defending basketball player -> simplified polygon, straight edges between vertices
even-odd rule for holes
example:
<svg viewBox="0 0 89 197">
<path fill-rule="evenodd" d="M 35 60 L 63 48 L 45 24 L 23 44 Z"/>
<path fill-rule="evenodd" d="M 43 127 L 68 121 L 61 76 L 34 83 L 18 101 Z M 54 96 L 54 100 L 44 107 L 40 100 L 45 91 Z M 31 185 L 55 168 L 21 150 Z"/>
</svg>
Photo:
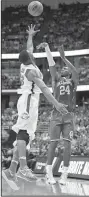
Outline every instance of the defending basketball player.
<svg viewBox="0 0 89 197">
<path fill-rule="evenodd" d="M 35 31 L 34 28 L 36 27 L 31 25 L 31 29 L 30 26 L 28 31 L 27 29 L 28 37 L 27 46 L 27 50 L 22 51 L 19 56 L 19 59 L 21 63 L 20 71 L 21 79 L 21 87 L 18 91 L 19 94 L 21 94 L 17 104 L 18 114 L 18 118 L 17 122 L 12 128 L 17 134 L 17 144 L 14 149 L 13 158 L 9 169 L 3 172 L 2 174 L 4 178 L 10 186 L 14 189 L 18 189 L 13 181 L 15 181 L 15 176 L 17 168 L 18 163 L 19 161 L 20 166 L 18 172 L 17 171 L 17 176 L 26 180 L 36 180 L 36 177 L 32 172 L 27 166 L 26 153 L 26 146 L 29 142 L 29 140 L 34 139 L 34 134 L 36 130 L 38 116 L 38 112 L 39 100 L 40 92 L 42 91 L 44 95 L 48 100 L 48 101 L 52 103 L 56 109 L 57 110 L 61 113 L 67 114 L 66 113 L 68 112 L 66 108 L 64 108 L 68 106 L 58 102 L 53 96 L 43 81 L 43 77 L 42 74 L 39 69 L 36 65 L 35 60 L 33 56 L 33 36 L 40 30 Z"/>
<path fill-rule="evenodd" d="M 66 59 L 64 51 L 63 46 L 59 47 L 59 49 L 60 55 L 63 61 L 66 65 L 66 66 L 61 69 L 59 64 L 59 67 L 56 67 L 56 64 L 53 58 L 49 47 L 47 43 L 42 43 L 36 48 L 45 48 L 46 53 L 49 66 L 50 73 L 52 78 L 52 86 L 54 95 L 58 102 L 68 105 L 67 110 L 68 110 L 68 114 L 64 115 L 62 113 L 60 114 L 55 110 L 57 109 L 53 109 L 52 116 L 50 124 L 49 132 L 51 141 L 49 146 L 48 155 L 48 159 L 46 169 L 46 177 L 48 182 L 52 184 L 54 184 L 56 183 L 52 172 L 52 164 L 55 152 L 55 147 L 56 149 L 58 141 L 60 138 L 60 133 L 62 132 L 63 137 L 64 141 L 64 150 L 63 159 L 64 161 L 63 172 L 60 179 L 60 184 L 66 184 L 66 182 L 68 174 L 68 169 L 71 153 L 71 139 L 73 135 L 73 113 L 75 106 L 75 99 L 76 99 L 75 95 L 76 91 L 76 87 L 78 83 L 78 75 L 75 67 Z"/>
</svg>

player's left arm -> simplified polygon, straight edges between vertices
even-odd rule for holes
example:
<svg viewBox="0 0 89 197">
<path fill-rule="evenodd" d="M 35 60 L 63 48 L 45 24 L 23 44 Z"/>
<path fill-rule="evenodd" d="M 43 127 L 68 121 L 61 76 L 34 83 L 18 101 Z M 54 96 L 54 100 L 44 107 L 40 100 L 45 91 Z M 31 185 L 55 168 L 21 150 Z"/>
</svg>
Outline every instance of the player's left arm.
<svg viewBox="0 0 89 197">
<path fill-rule="evenodd" d="M 33 38 L 37 32 L 41 31 L 39 30 L 35 30 L 35 25 L 30 24 L 32 25 L 30 26 L 28 26 L 28 30 L 25 31 L 28 33 L 27 47 L 27 50 L 31 53 L 33 53 L 34 48 L 33 45 Z"/>
<path fill-rule="evenodd" d="M 75 84 L 77 85 L 79 80 L 79 78 L 78 73 L 76 69 L 73 65 L 65 56 L 64 49 L 63 45 L 59 47 L 60 56 L 65 64 L 66 64 L 67 67 L 68 65 L 69 70 L 71 73 L 72 74 L 72 78 Z"/>
<path fill-rule="evenodd" d="M 51 52 L 49 47 L 48 43 L 44 42 L 40 44 L 37 46 L 37 49 L 41 49 L 39 48 L 45 49 L 45 50 L 47 57 L 49 68 L 52 79 L 52 81 L 55 81 L 56 73 L 56 69 L 55 64 L 56 64 L 54 60 Z"/>
</svg>

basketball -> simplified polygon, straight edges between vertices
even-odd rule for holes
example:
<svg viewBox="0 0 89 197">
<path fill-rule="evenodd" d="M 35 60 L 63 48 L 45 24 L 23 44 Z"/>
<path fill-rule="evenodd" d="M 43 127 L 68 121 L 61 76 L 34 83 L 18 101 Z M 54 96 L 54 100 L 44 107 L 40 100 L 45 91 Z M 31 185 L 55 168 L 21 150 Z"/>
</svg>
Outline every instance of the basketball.
<svg viewBox="0 0 89 197">
<path fill-rule="evenodd" d="M 29 14 L 31 14 L 33 16 L 40 16 L 42 14 L 43 10 L 43 5 L 38 1 L 32 1 L 28 6 L 28 10 Z"/>
</svg>

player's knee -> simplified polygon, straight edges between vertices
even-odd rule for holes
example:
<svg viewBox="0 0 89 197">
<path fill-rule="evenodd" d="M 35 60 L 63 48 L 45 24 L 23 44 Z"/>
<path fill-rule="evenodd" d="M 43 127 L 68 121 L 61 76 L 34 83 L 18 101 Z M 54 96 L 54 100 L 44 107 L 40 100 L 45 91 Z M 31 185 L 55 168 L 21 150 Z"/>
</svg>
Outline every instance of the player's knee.
<svg viewBox="0 0 89 197">
<path fill-rule="evenodd" d="M 73 131 L 70 131 L 68 135 L 63 138 L 65 142 L 71 142 L 73 138 Z"/>
<path fill-rule="evenodd" d="M 50 140 L 50 144 L 54 144 L 54 145 L 58 143 L 56 140 Z"/>
<path fill-rule="evenodd" d="M 64 140 L 64 147 L 66 150 L 67 151 L 68 149 L 68 152 L 71 148 L 71 141 L 69 140 Z"/>
<path fill-rule="evenodd" d="M 29 135 L 26 130 L 19 130 L 18 134 L 17 135 L 17 140 L 22 140 L 26 142 L 26 146 L 29 142 Z"/>
<path fill-rule="evenodd" d="M 50 145 L 51 149 L 55 149 L 56 145 L 57 147 L 58 141 L 56 140 L 50 140 Z"/>
</svg>

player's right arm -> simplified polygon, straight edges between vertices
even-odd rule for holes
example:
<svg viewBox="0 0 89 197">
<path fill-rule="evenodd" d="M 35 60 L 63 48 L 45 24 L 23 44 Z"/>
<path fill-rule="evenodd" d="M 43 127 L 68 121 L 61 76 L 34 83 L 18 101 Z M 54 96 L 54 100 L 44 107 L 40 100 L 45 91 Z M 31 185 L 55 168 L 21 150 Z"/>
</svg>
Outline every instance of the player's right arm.
<svg viewBox="0 0 89 197">
<path fill-rule="evenodd" d="M 36 70 L 29 70 L 29 68 L 26 72 L 25 76 L 26 76 L 29 81 L 34 81 L 35 83 L 40 89 L 49 102 L 53 104 L 57 110 L 58 111 L 63 114 L 68 113 L 67 109 L 64 107 L 67 107 L 67 105 L 62 104 L 57 101 L 51 93 L 49 89 L 43 81 L 44 80 L 40 79 Z"/>
<path fill-rule="evenodd" d="M 30 24 L 32 25 L 30 26 L 28 26 L 28 30 L 25 31 L 28 33 L 27 47 L 27 50 L 31 53 L 33 53 L 34 48 L 33 45 L 33 38 L 36 33 L 40 31 L 41 30 L 33 30 L 35 29 L 35 25 Z"/>
<path fill-rule="evenodd" d="M 48 63 L 50 72 L 52 79 L 52 81 L 55 81 L 56 73 L 55 61 L 54 60 L 51 52 L 49 47 L 48 43 L 44 42 L 45 43 L 41 43 L 41 44 L 37 46 L 37 49 L 44 48 L 46 52 Z"/>
<path fill-rule="evenodd" d="M 63 45 L 59 47 L 60 56 L 66 65 L 69 69 L 70 73 L 72 74 L 72 78 L 75 84 L 75 86 L 77 86 L 79 79 L 78 73 L 76 68 L 74 66 L 65 56 L 64 48 Z"/>
</svg>

